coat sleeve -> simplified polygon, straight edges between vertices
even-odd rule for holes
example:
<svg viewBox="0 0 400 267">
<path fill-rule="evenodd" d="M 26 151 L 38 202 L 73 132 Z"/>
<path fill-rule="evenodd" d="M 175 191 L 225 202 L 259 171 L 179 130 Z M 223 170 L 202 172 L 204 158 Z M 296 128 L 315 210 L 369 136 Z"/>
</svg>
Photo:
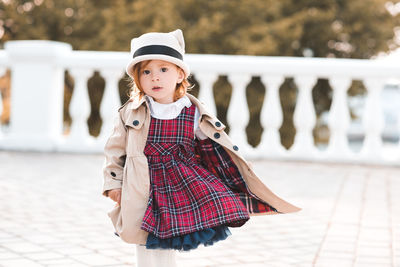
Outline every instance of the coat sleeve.
<svg viewBox="0 0 400 267">
<path fill-rule="evenodd" d="M 123 173 L 126 157 L 126 138 L 127 130 L 119 112 L 115 119 L 114 127 L 111 135 L 108 139 L 105 145 L 104 150 L 105 159 L 103 167 L 103 174 L 104 178 L 103 193 L 104 196 L 108 196 L 108 190 L 120 188 L 122 187 Z"/>
</svg>

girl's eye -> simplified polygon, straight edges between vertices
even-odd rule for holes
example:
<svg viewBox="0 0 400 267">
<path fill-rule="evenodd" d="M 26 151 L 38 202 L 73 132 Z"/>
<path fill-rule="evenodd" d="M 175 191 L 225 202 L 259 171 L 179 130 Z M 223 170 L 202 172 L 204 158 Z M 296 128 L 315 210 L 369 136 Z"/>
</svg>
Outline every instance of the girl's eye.
<svg viewBox="0 0 400 267">
<path fill-rule="evenodd" d="M 167 72 L 168 69 L 166 67 L 162 67 L 164 68 L 161 68 L 162 73 L 163 72 Z"/>
<path fill-rule="evenodd" d="M 148 75 L 149 73 L 150 75 L 150 71 L 148 70 L 144 70 L 143 73 L 144 74 Z"/>
</svg>

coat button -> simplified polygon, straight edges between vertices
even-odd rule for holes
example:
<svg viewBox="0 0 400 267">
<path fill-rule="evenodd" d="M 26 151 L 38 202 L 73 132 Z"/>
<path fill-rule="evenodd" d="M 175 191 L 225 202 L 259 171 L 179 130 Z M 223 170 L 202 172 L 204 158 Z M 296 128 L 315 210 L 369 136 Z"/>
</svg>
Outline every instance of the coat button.
<svg viewBox="0 0 400 267">
<path fill-rule="evenodd" d="M 219 137 L 220 139 L 220 134 L 218 133 L 214 133 L 214 138 L 218 139 Z"/>
<path fill-rule="evenodd" d="M 116 174 L 113 172 L 111 172 L 111 176 L 116 177 Z"/>
<path fill-rule="evenodd" d="M 134 126 L 138 126 L 139 125 L 139 121 L 138 120 L 134 120 L 133 123 Z"/>
<path fill-rule="evenodd" d="M 234 145 L 233 148 L 236 152 L 237 151 L 239 150 L 238 146 Z"/>
<path fill-rule="evenodd" d="M 215 124 L 216 127 L 220 127 L 221 125 L 222 124 L 218 121 L 216 121 Z"/>
</svg>

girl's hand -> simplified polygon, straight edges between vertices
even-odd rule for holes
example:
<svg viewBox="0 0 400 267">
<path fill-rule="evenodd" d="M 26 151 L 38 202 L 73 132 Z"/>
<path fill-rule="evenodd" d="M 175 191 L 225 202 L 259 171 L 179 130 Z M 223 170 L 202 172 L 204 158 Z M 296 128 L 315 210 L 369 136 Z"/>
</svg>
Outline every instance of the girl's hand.
<svg viewBox="0 0 400 267">
<path fill-rule="evenodd" d="M 113 201 L 117 203 L 119 207 L 121 200 L 121 189 L 113 189 L 108 192 L 108 197 L 110 197 Z"/>
</svg>

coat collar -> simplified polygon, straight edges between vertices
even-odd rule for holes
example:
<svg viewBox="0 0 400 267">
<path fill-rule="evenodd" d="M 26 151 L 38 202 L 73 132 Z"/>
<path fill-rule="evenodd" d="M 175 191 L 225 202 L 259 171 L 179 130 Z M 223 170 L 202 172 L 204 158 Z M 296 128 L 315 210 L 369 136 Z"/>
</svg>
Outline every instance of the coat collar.
<svg viewBox="0 0 400 267">
<path fill-rule="evenodd" d="M 144 96 L 139 99 L 138 97 L 132 98 L 129 99 L 129 103 L 127 107 L 127 109 L 134 110 L 138 109 L 144 102 L 146 102 L 145 98 Z"/>
<path fill-rule="evenodd" d="M 186 94 L 192 103 L 196 105 L 199 111 L 200 115 L 201 116 L 206 115 L 211 118 L 215 117 L 213 116 L 197 98 L 192 95 L 188 93 Z M 136 98 L 131 98 L 127 106 L 127 109 L 133 110 L 137 110 L 142 104 L 146 102 L 146 98 L 144 97 L 143 96 L 140 100 L 137 96 Z"/>
<path fill-rule="evenodd" d="M 136 98 L 134 99 L 130 99 L 127 103 L 126 110 L 135 112 L 128 112 L 126 123 L 126 125 L 137 129 L 141 128 L 144 122 L 146 116 L 150 116 L 150 113 L 146 111 L 149 109 L 149 105 L 146 100 L 146 97 L 142 97 L 141 99 Z M 192 95 L 187 93 L 187 95 L 190 100 L 198 109 L 200 116 L 199 124 L 203 121 L 208 121 L 215 129 L 219 131 L 223 130 L 227 127 L 215 117 L 216 116 L 209 112 L 202 102 Z M 134 120 L 137 120 L 139 123 L 132 124 Z M 144 105 L 148 108 L 139 108 Z"/>
</svg>

